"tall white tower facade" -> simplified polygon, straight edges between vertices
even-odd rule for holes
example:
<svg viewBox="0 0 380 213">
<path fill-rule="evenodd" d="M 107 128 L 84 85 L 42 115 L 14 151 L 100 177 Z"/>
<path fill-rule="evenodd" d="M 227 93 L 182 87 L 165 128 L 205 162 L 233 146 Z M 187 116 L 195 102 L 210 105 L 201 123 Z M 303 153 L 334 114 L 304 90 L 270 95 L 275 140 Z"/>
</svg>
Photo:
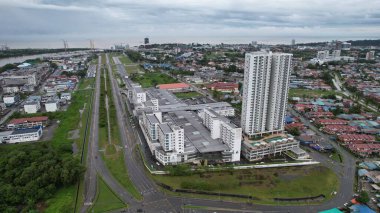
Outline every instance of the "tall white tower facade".
<svg viewBox="0 0 380 213">
<path fill-rule="evenodd" d="M 245 57 L 245 65 L 243 89 L 243 100 L 241 120 L 241 125 L 244 133 L 250 136 L 255 136 L 270 133 L 282 132 L 284 129 L 284 120 L 285 116 L 289 85 L 289 77 L 292 65 L 292 54 L 282 53 L 276 53 L 260 51 L 260 52 L 247 53 Z"/>
</svg>

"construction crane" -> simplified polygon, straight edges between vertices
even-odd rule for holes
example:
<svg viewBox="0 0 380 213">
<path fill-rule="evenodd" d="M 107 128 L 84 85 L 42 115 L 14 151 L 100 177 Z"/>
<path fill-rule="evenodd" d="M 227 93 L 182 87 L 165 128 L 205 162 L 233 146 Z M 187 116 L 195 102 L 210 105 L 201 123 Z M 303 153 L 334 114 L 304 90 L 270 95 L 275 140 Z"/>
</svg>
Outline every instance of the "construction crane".
<svg viewBox="0 0 380 213">
<path fill-rule="evenodd" d="M 95 48 L 94 41 L 93 40 L 89 40 L 90 42 L 90 48 L 93 52 Z"/>
<path fill-rule="evenodd" d="M 67 51 L 68 47 L 68 42 L 67 41 L 62 39 L 64 47 L 65 53 Z"/>
</svg>

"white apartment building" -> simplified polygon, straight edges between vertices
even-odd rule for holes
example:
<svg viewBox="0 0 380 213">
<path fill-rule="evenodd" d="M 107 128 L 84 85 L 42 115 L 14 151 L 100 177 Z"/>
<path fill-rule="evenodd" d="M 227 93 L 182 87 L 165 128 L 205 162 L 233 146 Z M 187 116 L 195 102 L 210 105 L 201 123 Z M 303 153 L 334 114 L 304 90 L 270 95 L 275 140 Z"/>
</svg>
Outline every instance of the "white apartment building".
<svg viewBox="0 0 380 213">
<path fill-rule="evenodd" d="M 324 60 L 329 57 L 329 50 L 326 50 L 322 51 L 318 51 L 317 54 L 317 59 L 322 60 Z"/>
<path fill-rule="evenodd" d="M 292 65 L 292 54 L 282 53 L 276 53 L 260 51 L 261 52 L 246 53 L 243 89 L 243 97 L 241 123 L 244 133 L 250 136 L 262 135 L 268 133 L 275 133 L 282 132 L 284 128 L 284 120 L 289 88 L 289 77 Z"/>
<path fill-rule="evenodd" d="M 213 110 L 209 109 L 204 109 L 202 114 L 203 124 L 210 130 L 211 138 L 214 139 L 220 139 L 227 144 L 230 149 L 232 155 L 231 162 L 240 161 L 240 156 L 242 136 L 242 129 L 233 124 L 227 119 Z"/>
<path fill-rule="evenodd" d="M 162 123 L 164 124 L 159 124 L 158 129 L 158 139 L 162 147 L 165 152 L 173 151 L 177 153 L 183 153 L 184 149 L 184 130 L 181 128 L 175 125 L 170 125 L 166 123 Z"/>
<path fill-rule="evenodd" d="M 331 55 L 332 58 L 337 58 L 341 56 L 341 50 L 334 50 Z"/>
<path fill-rule="evenodd" d="M 155 141 L 153 140 L 158 140 L 158 126 L 160 122 L 159 121 L 154 114 L 149 114 L 143 113 L 142 118 L 143 125 L 146 129 L 146 133 L 147 131 L 149 138 L 150 136 L 150 140 Z"/>
<path fill-rule="evenodd" d="M 375 58 L 375 51 L 370 51 L 366 53 L 366 60 L 374 60 Z"/>
</svg>

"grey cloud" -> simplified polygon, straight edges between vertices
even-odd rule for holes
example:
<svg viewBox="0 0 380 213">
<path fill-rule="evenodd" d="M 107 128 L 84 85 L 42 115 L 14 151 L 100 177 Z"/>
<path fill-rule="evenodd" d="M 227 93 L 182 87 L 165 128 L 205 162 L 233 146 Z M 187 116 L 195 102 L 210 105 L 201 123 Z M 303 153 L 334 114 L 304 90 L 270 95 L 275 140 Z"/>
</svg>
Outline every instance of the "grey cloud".
<svg viewBox="0 0 380 213">
<path fill-rule="evenodd" d="M 278 36 L 299 35 L 306 36 L 341 35 L 350 33 L 354 36 L 368 35 L 375 36 L 379 35 L 380 17 L 379 11 L 380 7 L 380 1 L 376 0 L 361 1 L 357 0 L 347 0 L 343 4 L 338 0 L 316 0 L 304 1 L 298 0 L 280 1 L 268 0 L 264 1 L 221 0 L 214 4 L 211 0 L 177 1 L 162 0 L 158 1 L 138 0 L 133 1 L 109 0 L 105 1 L 99 0 L 52 0 L 30 1 L 24 4 L 22 0 L 15 0 L 11 2 L 0 0 L 0 18 L 4 30 L 0 30 L 0 42 L 9 38 L 26 39 L 33 37 L 44 39 L 48 38 L 67 37 L 82 39 L 92 37 L 103 38 L 141 36 L 147 35 L 196 36 L 200 35 L 207 36 L 224 35 L 228 36 L 232 35 L 249 36 L 253 34 L 267 36 L 274 35 Z"/>
</svg>

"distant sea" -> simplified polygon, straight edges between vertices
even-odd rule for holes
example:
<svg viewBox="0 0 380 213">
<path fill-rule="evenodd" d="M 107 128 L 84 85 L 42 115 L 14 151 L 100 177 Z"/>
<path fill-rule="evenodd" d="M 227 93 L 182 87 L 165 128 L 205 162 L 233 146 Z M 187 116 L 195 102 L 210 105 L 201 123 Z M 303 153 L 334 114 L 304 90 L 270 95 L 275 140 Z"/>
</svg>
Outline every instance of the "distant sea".
<svg viewBox="0 0 380 213">
<path fill-rule="evenodd" d="M 291 44 L 291 40 L 295 39 L 297 43 L 320 42 L 335 40 L 347 41 L 348 40 L 377 39 L 379 39 L 380 37 L 330 37 L 287 37 L 269 36 L 265 37 L 245 36 L 204 36 L 181 37 L 171 36 L 162 37 L 148 36 L 151 44 L 158 43 L 183 43 L 188 44 L 192 43 L 211 44 L 218 44 L 222 43 L 229 44 L 246 44 L 255 41 L 262 44 Z M 63 43 L 61 39 L 50 39 L 42 41 L 41 40 L 23 41 L 1 40 L 2 43 L 6 43 L 11 49 L 30 48 L 63 48 Z M 137 46 L 143 44 L 144 37 L 126 37 L 124 38 L 105 38 L 93 39 L 96 48 L 109 48 L 117 44 L 128 44 L 131 46 Z M 88 39 L 66 39 L 70 48 L 76 48 L 89 47 L 90 43 Z"/>
</svg>

